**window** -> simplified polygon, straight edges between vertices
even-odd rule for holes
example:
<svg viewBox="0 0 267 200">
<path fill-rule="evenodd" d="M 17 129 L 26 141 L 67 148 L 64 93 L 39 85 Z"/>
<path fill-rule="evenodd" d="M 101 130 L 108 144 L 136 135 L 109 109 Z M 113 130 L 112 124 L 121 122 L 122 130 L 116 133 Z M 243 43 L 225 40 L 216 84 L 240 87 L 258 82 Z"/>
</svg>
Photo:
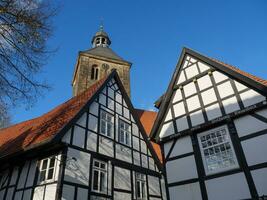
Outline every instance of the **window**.
<svg viewBox="0 0 267 200">
<path fill-rule="evenodd" d="M 98 73 L 99 69 L 98 69 L 97 65 L 93 65 L 91 71 L 91 80 L 98 80 Z"/>
<path fill-rule="evenodd" d="M 112 137 L 113 133 L 113 116 L 107 112 L 106 112 L 102 110 L 101 110 L 100 127 L 100 133 L 109 137 Z"/>
<path fill-rule="evenodd" d="M 130 128 L 131 128 L 129 124 L 121 120 L 119 122 L 119 142 L 127 145 L 130 146 Z"/>
<path fill-rule="evenodd" d="M 198 138 L 200 146 L 202 157 L 202 159 L 204 163 L 206 174 L 211 174 L 231 169 L 238 167 L 238 165 L 236 157 L 230 137 L 228 130 L 226 126 L 224 126 L 199 134 Z"/>
<path fill-rule="evenodd" d="M 137 200 L 142 200 L 146 199 L 146 190 L 145 192 L 146 184 L 146 180 L 145 175 L 140 173 L 136 173 L 136 196 Z"/>
<path fill-rule="evenodd" d="M 55 179 L 54 178 L 55 171 L 56 157 L 55 156 L 41 160 L 39 169 L 40 171 L 39 177 L 39 181 L 40 183 L 46 181 Z"/>
<path fill-rule="evenodd" d="M 93 177 L 92 190 L 95 192 L 102 193 L 106 193 L 107 191 L 107 176 L 108 178 L 107 169 L 107 163 L 102 161 L 96 160 L 94 160 L 93 163 Z"/>
</svg>

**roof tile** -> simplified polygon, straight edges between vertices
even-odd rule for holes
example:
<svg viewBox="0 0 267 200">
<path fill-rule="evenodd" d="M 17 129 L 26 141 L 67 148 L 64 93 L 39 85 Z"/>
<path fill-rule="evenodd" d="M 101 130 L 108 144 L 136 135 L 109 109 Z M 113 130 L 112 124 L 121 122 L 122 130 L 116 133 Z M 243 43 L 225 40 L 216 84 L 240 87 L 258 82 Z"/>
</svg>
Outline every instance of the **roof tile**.
<svg viewBox="0 0 267 200">
<path fill-rule="evenodd" d="M 49 112 L 37 118 L 22 122 L 7 128 L 0 129 L 0 158 L 21 151 L 25 151 L 33 146 L 37 146 L 46 142 L 53 138 L 57 134 L 82 108 L 90 99 L 97 91 L 100 88 L 107 78 L 106 76 L 90 87 L 85 91 L 79 95 L 74 97 L 62 104 L 58 106 Z"/>
</svg>

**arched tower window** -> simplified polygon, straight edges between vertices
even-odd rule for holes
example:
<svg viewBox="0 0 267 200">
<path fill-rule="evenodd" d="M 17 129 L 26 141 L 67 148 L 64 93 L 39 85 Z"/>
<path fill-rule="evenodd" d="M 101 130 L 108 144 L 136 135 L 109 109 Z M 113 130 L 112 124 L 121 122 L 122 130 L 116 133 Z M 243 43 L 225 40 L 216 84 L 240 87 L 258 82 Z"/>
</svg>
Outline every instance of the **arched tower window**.
<svg viewBox="0 0 267 200">
<path fill-rule="evenodd" d="M 98 78 L 99 70 L 97 65 L 93 65 L 91 71 L 91 80 L 98 80 Z"/>
</svg>

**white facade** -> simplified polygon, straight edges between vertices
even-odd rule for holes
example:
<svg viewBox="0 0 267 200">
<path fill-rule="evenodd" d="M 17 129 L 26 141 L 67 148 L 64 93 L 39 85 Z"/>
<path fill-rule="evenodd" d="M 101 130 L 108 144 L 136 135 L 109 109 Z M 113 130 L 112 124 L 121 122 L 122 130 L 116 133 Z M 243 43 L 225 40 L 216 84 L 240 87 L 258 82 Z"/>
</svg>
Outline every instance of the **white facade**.
<svg viewBox="0 0 267 200">
<path fill-rule="evenodd" d="M 164 151 L 165 166 L 169 196 L 171 200 L 184 199 L 196 200 L 203 199 L 246 199 L 257 198 L 267 194 L 267 181 L 266 177 L 267 161 L 267 120 L 266 95 L 248 84 L 237 78 L 229 72 L 229 74 L 221 70 L 224 66 L 219 66 L 212 61 L 189 50 L 185 50 L 180 60 L 181 62 L 176 71 L 177 77 L 173 78 L 171 87 L 175 89 L 169 89 L 166 95 L 168 99 L 164 101 L 167 105 L 161 106 L 167 109 L 159 111 L 160 119 L 156 133 Z"/>
<path fill-rule="evenodd" d="M 16 165 L 8 168 L 1 173 L 0 192 L 0 200 L 21 200 L 51 200 L 55 199 L 74 200 L 93 199 L 98 200 L 117 199 L 115 200 L 140 199 L 144 200 L 152 199 L 157 200 L 166 199 L 164 179 L 158 168 L 158 161 L 155 157 L 155 153 L 148 141 L 144 132 L 140 127 L 139 119 L 134 117 L 131 112 L 132 107 L 123 95 L 127 93 L 122 93 L 116 77 L 109 79 L 104 88 L 81 113 L 81 114 L 70 127 L 63 136 L 61 140 L 65 145 L 58 150 L 50 153 L 46 153 L 40 157 L 27 161 L 21 165 Z M 141 175 L 142 179 L 138 179 Z"/>
</svg>

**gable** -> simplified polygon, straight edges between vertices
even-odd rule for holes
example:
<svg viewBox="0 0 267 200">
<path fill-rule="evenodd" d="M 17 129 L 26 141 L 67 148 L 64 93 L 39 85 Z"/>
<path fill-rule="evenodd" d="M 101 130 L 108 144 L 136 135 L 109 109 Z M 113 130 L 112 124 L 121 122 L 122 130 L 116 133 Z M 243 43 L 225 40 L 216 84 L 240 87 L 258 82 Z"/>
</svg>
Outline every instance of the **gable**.
<svg viewBox="0 0 267 200">
<path fill-rule="evenodd" d="M 157 138 L 162 138 L 185 131 L 193 129 L 206 123 L 241 110 L 247 109 L 252 106 L 266 102 L 266 86 L 261 82 L 257 81 L 261 79 L 251 79 L 251 77 L 244 76 L 245 72 L 238 75 L 234 74 L 241 71 L 231 67 L 220 65 L 209 58 L 203 59 L 204 57 L 190 50 L 185 49 L 181 57 L 165 98 L 160 108 L 159 116 L 155 125 L 153 128 L 153 134 L 158 133 Z"/>
<path fill-rule="evenodd" d="M 155 151 L 147 136 L 145 131 L 121 83 L 117 73 L 113 78 L 108 81 L 95 98 L 95 99 L 83 112 L 76 120 L 63 137 L 62 141 L 67 143 L 84 149 L 131 163 L 136 165 L 155 170 L 161 167 L 159 161 L 160 153 L 157 148 L 158 155 Z M 108 136 L 101 133 L 101 113 L 105 112 L 111 117 L 112 125 L 112 134 Z M 120 122 L 128 124 L 130 128 L 130 144 L 125 144 L 121 142 L 119 136 L 120 126 Z"/>
</svg>

